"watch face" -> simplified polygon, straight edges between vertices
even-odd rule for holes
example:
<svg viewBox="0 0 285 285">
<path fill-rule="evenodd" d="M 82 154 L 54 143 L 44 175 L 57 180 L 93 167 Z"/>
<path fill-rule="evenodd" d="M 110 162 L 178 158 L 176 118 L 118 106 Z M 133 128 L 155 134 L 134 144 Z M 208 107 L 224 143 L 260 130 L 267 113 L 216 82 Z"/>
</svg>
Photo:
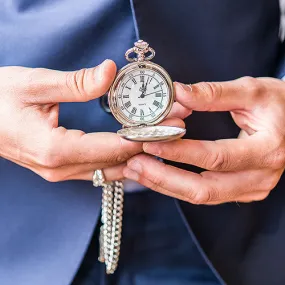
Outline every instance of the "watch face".
<svg viewBox="0 0 285 285">
<path fill-rule="evenodd" d="M 173 94 L 172 83 L 167 73 L 159 66 L 152 63 L 145 64 L 131 64 L 132 66 L 121 71 L 118 75 L 113 97 L 115 104 L 115 117 L 125 125 L 129 125 L 152 124 L 162 120 L 167 114 L 173 101 Z M 111 104 L 111 110 L 113 109 Z"/>
</svg>

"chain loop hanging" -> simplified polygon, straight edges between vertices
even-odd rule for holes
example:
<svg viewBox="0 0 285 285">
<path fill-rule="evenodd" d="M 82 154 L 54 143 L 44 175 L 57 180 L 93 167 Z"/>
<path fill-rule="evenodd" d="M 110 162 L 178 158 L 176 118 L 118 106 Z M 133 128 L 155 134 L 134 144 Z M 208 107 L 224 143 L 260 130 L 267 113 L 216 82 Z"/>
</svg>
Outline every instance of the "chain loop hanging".
<svg viewBox="0 0 285 285">
<path fill-rule="evenodd" d="M 124 197 L 124 187 L 122 181 L 117 181 L 106 183 L 103 174 L 102 170 L 95 170 L 93 178 L 93 184 L 95 187 L 102 186 L 102 202 L 101 219 L 102 225 L 100 229 L 99 244 L 99 255 L 98 260 L 106 265 L 106 274 L 113 274 L 117 268 L 120 254 L 120 250 L 122 230 L 123 211 Z"/>
</svg>

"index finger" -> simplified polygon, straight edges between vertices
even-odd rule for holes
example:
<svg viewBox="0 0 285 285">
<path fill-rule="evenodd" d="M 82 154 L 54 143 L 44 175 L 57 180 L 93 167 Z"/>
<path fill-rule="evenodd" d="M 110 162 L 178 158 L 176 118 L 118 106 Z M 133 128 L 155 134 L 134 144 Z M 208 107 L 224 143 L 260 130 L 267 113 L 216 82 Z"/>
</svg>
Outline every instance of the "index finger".
<svg viewBox="0 0 285 285">
<path fill-rule="evenodd" d="M 218 171 L 234 171 L 248 169 L 259 169 L 271 166 L 272 162 L 268 156 L 274 154 L 274 149 L 277 149 L 273 141 L 258 134 L 255 134 L 249 137 L 237 139 L 226 139 L 214 141 L 186 140 L 179 140 L 171 142 L 151 143 L 144 143 L 143 148 L 145 152 L 168 160 L 190 164 L 204 169 Z"/>
<path fill-rule="evenodd" d="M 78 130 L 67 130 L 64 128 L 60 127 L 52 130 L 52 133 L 50 139 L 49 144 L 42 160 L 51 167 L 57 167 L 61 165 L 77 163 L 99 163 L 103 167 L 121 163 L 136 154 L 142 152 L 142 143 L 132 142 L 123 139 L 115 133 L 89 133 L 87 134 Z"/>
<path fill-rule="evenodd" d="M 194 173 L 165 164 L 147 155 L 141 154 L 134 157 L 128 161 L 128 165 L 124 170 L 124 175 L 128 178 L 136 181 L 143 185 L 163 194 L 195 204 L 215 204 L 224 203 L 230 201 L 235 201 L 242 195 L 258 190 L 257 200 L 264 199 L 268 194 L 268 183 L 266 183 L 266 177 L 260 170 L 220 173 L 222 172 L 204 172 L 200 174 Z"/>
<path fill-rule="evenodd" d="M 264 82 L 258 79 L 249 77 L 244 77 L 242 78 L 225 82 L 202 82 L 191 85 L 184 84 L 176 82 L 174 85 L 177 101 L 186 108 L 198 111 L 231 111 L 240 109 L 245 110 L 250 109 L 258 103 L 262 97 L 264 89 Z"/>
</svg>

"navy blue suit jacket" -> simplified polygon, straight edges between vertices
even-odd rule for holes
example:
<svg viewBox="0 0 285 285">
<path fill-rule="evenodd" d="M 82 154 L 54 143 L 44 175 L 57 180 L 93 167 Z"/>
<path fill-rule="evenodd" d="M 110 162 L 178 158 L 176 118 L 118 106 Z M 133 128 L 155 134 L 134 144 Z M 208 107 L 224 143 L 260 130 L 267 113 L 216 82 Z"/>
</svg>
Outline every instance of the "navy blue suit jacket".
<svg viewBox="0 0 285 285">
<path fill-rule="evenodd" d="M 166 0 L 132 0 L 132 15 L 121 13 L 121 20 L 114 23 L 110 20 L 128 5 L 126 0 L 84 0 L 80 1 L 62 0 L 15 0 L 5 2 L 0 8 L 0 65 L 18 65 L 68 70 L 97 65 L 104 58 L 113 58 L 120 66 L 124 63 L 123 56 L 125 51 L 139 37 L 151 43 L 157 53 L 155 61 L 167 69 L 175 81 L 189 82 L 227 80 L 243 76 L 275 76 L 278 69 L 282 74 L 282 45 L 279 36 L 280 10 L 278 0 L 241 0 L 237 1 L 221 0 Z M 73 277 L 82 259 L 98 217 L 101 193 L 94 190 L 90 182 L 73 181 L 53 184 L 45 181 L 37 175 L 6 160 L 0 158 L 0 284 L 7 285 L 23 284 L 56 285 L 69 284 Z M 285 182 L 283 176 L 277 187 L 265 201 L 248 204 L 227 204 L 213 207 L 197 206 L 185 203 L 179 203 L 189 227 L 207 257 L 224 280 L 230 285 L 285 285 L 285 248 L 283 244 L 285 237 Z M 85 103 L 61 104 L 60 124 L 68 128 L 75 128 L 87 131 L 115 131 L 119 126 L 112 117 L 103 111 L 97 100 Z M 195 139 L 213 139 L 236 137 L 240 131 L 227 112 L 211 113 L 196 112 L 187 119 L 187 137 Z M 188 170 L 201 171 L 189 165 Z M 136 28 L 136 35 L 133 34 L 133 24 Z"/>
</svg>

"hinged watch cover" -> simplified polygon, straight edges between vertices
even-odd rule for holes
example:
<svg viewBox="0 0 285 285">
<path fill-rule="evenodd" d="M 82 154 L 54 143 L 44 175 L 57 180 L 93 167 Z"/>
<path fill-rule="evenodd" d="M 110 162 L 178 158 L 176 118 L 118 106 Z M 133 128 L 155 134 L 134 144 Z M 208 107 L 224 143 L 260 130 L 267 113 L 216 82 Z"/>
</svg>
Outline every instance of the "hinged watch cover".
<svg viewBox="0 0 285 285">
<path fill-rule="evenodd" d="M 146 42 L 139 40 L 134 45 L 134 47 L 128 50 L 125 55 L 126 59 L 131 63 L 122 68 L 118 73 L 114 82 L 111 87 L 108 95 L 108 99 L 111 112 L 114 116 L 124 127 L 117 133 L 127 140 L 144 142 L 159 141 L 167 141 L 177 139 L 183 136 L 187 131 L 183 128 L 157 125 L 165 119 L 169 113 L 173 105 L 174 99 L 174 92 L 172 80 L 167 72 L 160 66 L 149 61 L 155 56 L 155 51 Z M 136 56 L 130 57 L 131 53 Z"/>
</svg>

